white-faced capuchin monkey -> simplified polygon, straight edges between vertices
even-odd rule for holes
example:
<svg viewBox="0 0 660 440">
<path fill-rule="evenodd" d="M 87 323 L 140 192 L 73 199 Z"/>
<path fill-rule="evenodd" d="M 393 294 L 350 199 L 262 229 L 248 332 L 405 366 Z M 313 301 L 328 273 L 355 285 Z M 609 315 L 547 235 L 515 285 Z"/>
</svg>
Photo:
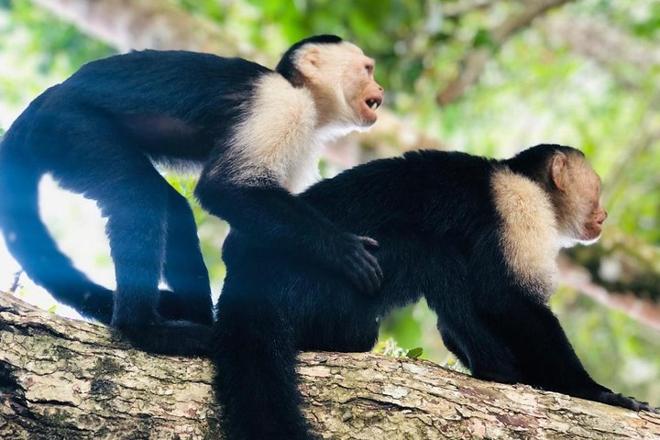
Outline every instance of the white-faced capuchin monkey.
<svg viewBox="0 0 660 440">
<path fill-rule="evenodd" d="M 299 350 L 353 352 L 370 351 L 377 340 L 381 319 L 395 309 L 424 297 L 438 318 L 437 327 L 447 348 L 478 378 L 505 383 L 519 383 L 635 410 L 654 410 L 647 404 L 616 393 L 592 379 L 581 363 L 547 302 L 554 289 L 557 253 L 561 247 L 598 240 L 607 214 L 600 202 L 600 179 L 579 150 L 559 145 L 537 145 L 506 160 L 496 160 L 455 152 L 423 151 L 406 153 L 403 157 L 376 160 L 317 183 L 298 197 L 321 211 L 329 219 L 358 235 L 367 235 L 380 241 L 378 257 L 386 276 L 377 295 L 357 295 L 354 287 L 294 255 L 283 258 L 277 250 L 254 244 L 232 231 L 225 241 L 223 254 L 228 274 L 218 303 L 212 354 L 216 367 L 215 391 L 222 408 L 222 426 L 227 440 L 308 440 L 321 438 L 310 431 L 300 409 L 301 397 L 297 389 L 296 358 Z"/>
<path fill-rule="evenodd" d="M 291 195 L 305 188 L 314 176 L 321 145 L 353 130 L 365 129 L 377 121 L 376 111 L 383 101 L 383 90 L 374 79 L 374 60 L 366 56 L 360 48 L 335 36 L 323 35 L 301 40 L 286 51 L 275 71 L 244 59 L 181 51 L 141 51 L 115 56 L 88 63 L 62 83 L 52 87 L 35 99 L 9 129 L 0 146 L 0 224 L 9 249 L 30 277 L 61 302 L 71 306 L 85 316 L 109 323 L 138 347 L 149 351 L 173 354 L 195 354 L 206 349 L 205 329 L 213 320 L 208 273 L 201 256 L 192 212 L 184 197 L 177 193 L 155 169 L 153 162 L 168 165 L 191 164 L 202 169 L 195 193 L 204 209 L 228 221 L 236 235 L 277 248 L 284 255 L 294 252 L 328 270 L 345 276 L 362 292 L 375 292 L 383 274 L 370 250 L 378 245 L 374 240 L 345 232 L 304 201 Z M 117 282 L 115 293 L 92 282 L 61 253 L 38 214 L 38 182 L 47 172 L 63 187 L 95 200 L 105 217 Z M 161 278 L 172 291 L 158 291 Z"/>
</svg>

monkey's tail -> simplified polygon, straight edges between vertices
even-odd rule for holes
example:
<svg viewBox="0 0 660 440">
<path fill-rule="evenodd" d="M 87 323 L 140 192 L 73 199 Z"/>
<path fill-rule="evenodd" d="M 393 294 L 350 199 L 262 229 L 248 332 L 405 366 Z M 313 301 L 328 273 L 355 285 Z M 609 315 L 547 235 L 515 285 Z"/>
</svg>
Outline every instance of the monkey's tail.
<svg viewBox="0 0 660 440">
<path fill-rule="evenodd" d="M 222 411 L 222 425 L 228 440 L 307 440 L 318 439 L 310 431 L 299 409 L 300 397 L 298 392 L 295 366 L 297 353 L 292 332 L 275 305 L 271 303 L 266 295 L 251 296 L 245 292 L 230 292 L 226 285 L 218 305 L 218 317 L 215 326 L 211 352 L 216 367 L 215 392 Z"/>
<path fill-rule="evenodd" d="M 23 142 L 19 139 L 25 130 L 10 130 L 0 142 L 0 227 L 8 249 L 29 277 L 37 284 L 49 291 L 56 300 L 74 308 L 84 316 L 106 323 L 111 321 L 113 301 L 112 291 L 94 283 L 72 265 L 71 260 L 60 251 L 40 217 L 38 209 L 38 186 L 41 174 L 22 151 Z"/>
</svg>

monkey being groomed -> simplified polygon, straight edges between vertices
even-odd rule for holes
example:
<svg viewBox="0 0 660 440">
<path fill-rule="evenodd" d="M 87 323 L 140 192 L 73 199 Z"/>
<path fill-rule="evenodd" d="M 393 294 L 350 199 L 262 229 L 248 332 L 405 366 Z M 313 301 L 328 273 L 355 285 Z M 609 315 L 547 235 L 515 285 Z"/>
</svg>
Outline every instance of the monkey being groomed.
<svg viewBox="0 0 660 440">
<path fill-rule="evenodd" d="M 375 63 L 360 48 L 333 35 L 318 35 L 291 45 L 274 70 L 246 60 L 184 51 L 140 51 L 89 62 L 69 78 L 38 96 L 8 130 L 0 145 L 0 225 L 8 247 L 31 279 L 86 317 L 109 323 L 141 349 L 161 353 L 195 355 L 205 352 L 213 315 L 208 274 L 200 250 L 193 214 L 186 200 L 164 180 L 153 164 L 200 167 L 201 174 L 195 193 L 204 209 L 228 221 L 232 228 L 285 254 L 294 251 L 352 282 L 363 293 L 377 290 L 382 274 L 377 261 L 370 251 L 377 244 L 368 237 L 355 236 L 337 227 L 317 210 L 291 194 L 303 190 L 315 178 L 321 145 L 354 130 L 365 130 L 375 122 L 384 91 L 374 79 Z M 38 213 L 38 182 L 47 172 L 63 187 L 96 201 L 105 217 L 117 284 L 115 293 L 87 279 L 57 247 Z M 159 280 L 165 281 L 171 291 L 159 291 Z"/>
<path fill-rule="evenodd" d="M 296 386 L 295 361 L 298 350 L 357 352 L 370 350 L 377 339 L 380 319 L 395 308 L 425 298 L 438 317 L 438 328 L 445 344 L 477 378 L 507 383 L 519 383 L 636 410 L 651 410 L 648 405 L 616 393 L 595 382 L 584 369 L 546 301 L 555 287 L 556 259 L 559 248 L 597 240 L 607 214 L 600 204 L 600 179 L 577 149 L 555 145 L 538 145 L 507 160 L 494 160 L 455 152 L 423 151 L 408 153 L 402 157 L 372 161 L 317 184 L 298 197 L 338 225 L 355 234 L 373 237 L 381 244 L 376 254 L 385 273 L 381 289 L 373 296 L 357 295 L 353 286 L 307 260 L 302 252 L 283 255 L 270 247 L 249 241 L 239 230 L 233 230 L 225 242 L 223 255 L 228 273 L 218 305 L 218 317 L 214 331 L 212 355 L 217 368 L 215 384 L 217 398 L 223 409 L 223 426 L 230 440 L 289 440 L 314 438 L 299 410 L 300 399 Z"/>
</svg>

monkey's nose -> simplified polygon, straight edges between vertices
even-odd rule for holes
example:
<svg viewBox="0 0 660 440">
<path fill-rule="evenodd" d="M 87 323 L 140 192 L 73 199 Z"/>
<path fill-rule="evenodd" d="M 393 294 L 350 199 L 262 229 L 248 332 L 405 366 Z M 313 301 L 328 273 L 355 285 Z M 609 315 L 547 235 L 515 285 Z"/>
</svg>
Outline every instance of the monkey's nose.
<svg viewBox="0 0 660 440">
<path fill-rule="evenodd" d="M 607 211 L 603 209 L 602 212 L 601 216 L 598 217 L 597 223 L 600 225 L 602 225 L 606 219 L 607 219 L 608 215 Z"/>
</svg>

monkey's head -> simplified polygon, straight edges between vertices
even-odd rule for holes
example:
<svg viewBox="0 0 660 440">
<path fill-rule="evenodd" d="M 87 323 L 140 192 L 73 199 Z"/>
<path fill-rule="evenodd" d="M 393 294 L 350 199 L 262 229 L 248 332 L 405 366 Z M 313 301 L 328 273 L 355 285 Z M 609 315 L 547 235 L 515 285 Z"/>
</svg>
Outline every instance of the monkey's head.
<svg viewBox="0 0 660 440">
<path fill-rule="evenodd" d="M 607 217 L 607 213 L 600 202 L 601 181 L 598 175 L 587 161 L 583 153 L 575 148 L 557 145 L 538 145 L 522 152 L 513 159 L 513 168 L 518 168 L 533 179 L 540 183 L 549 195 L 554 208 L 557 224 L 562 241 L 562 246 L 568 247 L 577 243 L 592 244 L 600 238 L 603 224 Z"/>
<path fill-rule="evenodd" d="M 549 175 L 553 185 L 551 193 L 560 232 L 567 245 L 572 245 L 576 243 L 590 244 L 598 240 L 602 231 L 602 226 L 607 217 L 607 213 L 600 202 L 601 181 L 599 177 L 587 161 L 582 153 L 577 150 L 566 152 L 557 151 L 552 157 L 549 164 Z"/>
<path fill-rule="evenodd" d="M 360 48 L 336 36 L 328 35 L 321 35 L 308 38 L 297 43 L 287 50 L 276 69 L 296 87 L 306 87 L 311 92 L 316 104 L 320 124 L 357 129 L 369 127 L 377 120 L 376 110 L 381 106 L 384 98 L 383 89 L 374 79 L 375 61 L 371 58 L 366 56 Z"/>
</svg>

